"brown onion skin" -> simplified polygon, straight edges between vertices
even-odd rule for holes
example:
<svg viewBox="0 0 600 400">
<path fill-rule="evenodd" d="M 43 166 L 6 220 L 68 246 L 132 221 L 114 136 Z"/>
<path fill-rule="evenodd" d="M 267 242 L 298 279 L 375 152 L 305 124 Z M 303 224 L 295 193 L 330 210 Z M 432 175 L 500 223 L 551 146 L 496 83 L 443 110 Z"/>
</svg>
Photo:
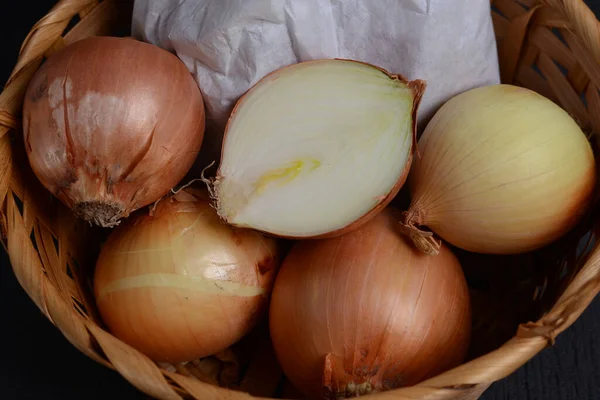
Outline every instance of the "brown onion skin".
<svg viewBox="0 0 600 400">
<path fill-rule="evenodd" d="M 158 47 L 129 38 L 105 37 L 92 37 L 75 42 L 50 57 L 35 74 L 27 89 L 23 109 L 23 127 L 25 147 L 32 168 L 42 184 L 80 217 L 103 226 L 114 226 L 117 221 L 137 209 L 152 203 L 165 194 L 183 178 L 194 162 L 204 138 L 205 120 L 204 104 L 199 87 L 183 63 L 174 55 Z"/>
<path fill-rule="evenodd" d="M 418 79 L 410 81 L 401 74 L 392 74 L 388 71 L 382 68 L 369 63 L 356 60 L 346 59 L 336 59 L 338 60 L 357 63 L 369 66 L 377 69 L 393 79 L 407 84 L 414 94 L 413 107 L 411 111 L 413 139 L 405 167 L 403 171 L 389 193 L 381 195 L 379 202 L 370 210 L 358 219 L 343 227 L 326 233 L 309 237 L 281 236 L 281 238 L 292 240 L 319 239 L 331 238 L 339 236 L 357 229 L 369 221 L 389 205 L 403 187 L 407 180 L 413 160 L 413 155 L 417 147 L 417 136 L 418 128 L 417 124 L 419 107 L 426 89 L 427 85 L 426 81 Z M 245 97 L 251 92 L 252 87 L 235 104 L 226 124 L 223 137 L 223 143 L 221 149 L 221 161 L 224 157 L 224 152 L 227 138 L 227 134 L 232 121 L 235 117 L 238 109 L 243 102 Z M 255 84 L 253 88 L 270 80 L 276 80 L 284 69 L 289 68 L 293 68 L 301 64 L 314 63 L 318 63 L 325 60 L 308 60 L 285 67 L 280 68 L 266 75 Z M 216 181 L 222 178 L 219 168 L 216 173 Z M 269 232 L 261 232 L 270 235 L 274 235 Z M 218 199 L 216 202 L 218 207 Z"/>
<path fill-rule="evenodd" d="M 329 239 L 297 242 L 284 261 L 274 286 L 270 308 L 270 331 L 277 357 L 290 381 L 307 395 L 316 399 L 352 396 L 350 382 L 363 388 L 362 392 L 382 391 L 413 384 L 451 368 L 463 361 L 470 343 L 471 313 L 468 287 L 458 259 L 444 245 L 436 258 L 422 254 L 398 231 L 398 212 L 388 207 L 361 228 L 345 235 Z"/>
<path fill-rule="evenodd" d="M 134 213 L 119 226 L 112 231 L 98 259 L 94 277 L 94 291 L 97 305 L 102 319 L 112 334 L 156 361 L 175 363 L 188 361 L 213 354 L 226 349 L 251 331 L 267 312 L 271 289 L 282 257 L 277 242 L 254 231 L 234 229 L 222 223 L 203 192 L 186 189 L 159 202 L 152 216 L 145 209 Z M 164 284 L 165 279 L 154 279 L 159 285 L 140 284 L 109 291 L 106 286 L 126 282 L 122 279 L 150 274 L 159 274 L 200 280 L 193 283 L 194 288 L 183 288 Z M 223 287 L 231 282 L 262 290 L 261 294 L 240 296 Z"/>
</svg>

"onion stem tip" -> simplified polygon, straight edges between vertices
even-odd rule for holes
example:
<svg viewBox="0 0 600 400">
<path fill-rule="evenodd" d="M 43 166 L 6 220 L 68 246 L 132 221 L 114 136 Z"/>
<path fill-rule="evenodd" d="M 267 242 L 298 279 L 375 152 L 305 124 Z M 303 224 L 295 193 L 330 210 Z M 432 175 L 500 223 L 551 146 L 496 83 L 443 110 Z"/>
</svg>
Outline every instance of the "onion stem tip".
<svg viewBox="0 0 600 400">
<path fill-rule="evenodd" d="M 409 237 L 413 243 L 419 250 L 428 255 L 438 255 L 441 247 L 441 241 L 436 239 L 435 238 L 432 232 L 422 230 L 415 225 L 409 218 L 405 218 L 404 221 L 400 222 L 400 227 L 403 233 Z"/>
</svg>

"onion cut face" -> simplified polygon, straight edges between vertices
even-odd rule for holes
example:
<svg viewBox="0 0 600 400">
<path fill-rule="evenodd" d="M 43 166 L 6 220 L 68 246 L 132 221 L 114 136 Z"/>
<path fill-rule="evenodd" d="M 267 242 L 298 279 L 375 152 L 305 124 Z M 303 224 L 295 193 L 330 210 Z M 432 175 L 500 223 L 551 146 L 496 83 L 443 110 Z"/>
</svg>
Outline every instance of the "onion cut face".
<svg viewBox="0 0 600 400">
<path fill-rule="evenodd" d="M 138 212 L 127 219 L 112 232 L 98 259 L 94 279 L 95 298 L 102 319 L 114 335 L 154 360 L 174 363 L 188 361 L 220 352 L 238 341 L 252 329 L 267 310 L 270 293 L 281 258 L 276 241 L 252 230 L 233 229 L 221 221 L 203 193 L 192 189 L 186 189 L 160 201 L 153 214 Z"/>
<path fill-rule="evenodd" d="M 492 254 L 516 254 L 534 250 L 549 244 L 568 232 L 585 214 L 591 201 L 596 183 L 596 169 L 594 153 L 585 135 L 571 116 L 552 101 L 528 89 L 510 85 L 495 85 L 475 89 L 459 94 L 443 105 L 430 122 L 419 141 L 419 150 L 422 156 L 415 160 L 409 179 L 412 202 L 403 220 L 417 246 L 427 253 L 436 253 L 436 241 L 421 226 L 426 227 L 454 246 L 473 252 Z"/>
<path fill-rule="evenodd" d="M 280 69 L 262 79 L 238 102 L 229 120 L 224 137 L 221 162 L 212 189 L 219 215 L 231 225 L 251 228 L 281 237 L 300 238 L 331 236 L 359 226 L 387 205 L 403 185 L 411 163 L 416 133 L 416 114 L 426 84 L 419 80 L 409 82 L 405 79 L 364 63 L 338 59 L 304 62 Z"/>
<path fill-rule="evenodd" d="M 400 213 L 388 207 L 360 228 L 335 238 L 298 241 L 284 260 L 275 282 L 270 307 L 270 332 L 276 354 L 285 374 L 295 387 L 314 399 L 341 399 L 413 384 L 453 367 L 463 361 L 469 345 L 471 328 L 471 312 L 467 282 L 457 259 L 447 246 L 442 246 L 439 256 L 433 257 L 420 253 L 401 232 L 398 220 Z"/>
</svg>

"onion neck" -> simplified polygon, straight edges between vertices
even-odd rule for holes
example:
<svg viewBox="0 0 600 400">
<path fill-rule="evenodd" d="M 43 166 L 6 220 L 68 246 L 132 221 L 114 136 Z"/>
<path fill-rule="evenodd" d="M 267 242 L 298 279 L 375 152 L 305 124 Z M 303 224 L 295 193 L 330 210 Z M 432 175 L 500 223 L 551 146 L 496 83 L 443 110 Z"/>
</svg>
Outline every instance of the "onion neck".
<svg viewBox="0 0 600 400">
<path fill-rule="evenodd" d="M 411 206 L 408 211 L 403 213 L 403 218 L 401 222 L 401 226 L 404 232 L 412 241 L 415 246 L 422 252 L 428 255 L 438 255 L 441 247 L 441 241 L 435 239 L 433 232 L 423 230 L 419 228 L 425 222 L 425 214 L 421 207 L 417 206 Z"/>
</svg>

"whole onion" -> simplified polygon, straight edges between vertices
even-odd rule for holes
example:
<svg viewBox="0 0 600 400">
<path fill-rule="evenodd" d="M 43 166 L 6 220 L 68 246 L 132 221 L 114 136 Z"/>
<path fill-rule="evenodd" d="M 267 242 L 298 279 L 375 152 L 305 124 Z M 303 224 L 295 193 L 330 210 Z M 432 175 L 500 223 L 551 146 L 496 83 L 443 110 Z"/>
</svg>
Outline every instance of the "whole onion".
<svg viewBox="0 0 600 400">
<path fill-rule="evenodd" d="M 591 201 L 596 183 L 596 162 L 591 146 L 581 129 L 569 114 L 550 100 L 528 89 L 510 85 L 493 85 L 470 90 L 456 96 L 442 106 L 428 125 L 419 141 L 421 156 L 415 160 L 409 178 L 412 201 L 403 221 L 409 229 L 416 245 L 427 253 L 436 254 L 437 241 L 432 240 L 430 229 L 446 241 L 467 251 L 491 254 L 514 254 L 528 252 L 549 244 L 567 233 L 585 214 Z"/>
<path fill-rule="evenodd" d="M 438 257 L 423 255 L 399 232 L 398 211 L 388 208 L 357 230 L 335 238 L 297 242 L 284 261 L 274 286 L 270 310 L 270 331 L 277 357 L 286 375 L 294 386 L 313 398 L 343 398 L 410 385 L 457 365 L 464 359 L 470 341 L 471 313 L 467 284 L 458 260 L 446 246 L 442 247 Z"/>
<path fill-rule="evenodd" d="M 99 256 L 94 278 L 94 290 L 99 311 L 103 320 L 114 335 L 155 360 L 174 363 L 187 361 L 217 353 L 237 342 L 253 328 L 267 309 L 270 292 L 279 264 L 280 257 L 276 241 L 253 231 L 234 229 L 221 221 L 203 193 L 189 188 L 159 201 L 153 215 L 140 210 L 127 219 L 111 233 Z"/>
<path fill-rule="evenodd" d="M 128 38 L 104 37 L 91 37 L 74 43 L 50 57 L 35 74 L 27 90 L 23 111 L 23 126 L 25 147 L 32 169 L 45 187 L 71 208 L 77 216 L 102 226 L 114 226 L 131 212 L 155 201 L 164 195 L 184 177 L 194 161 L 203 140 L 205 124 L 204 104 L 199 88 L 184 64 L 174 55 L 158 47 Z"/>
</svg>

